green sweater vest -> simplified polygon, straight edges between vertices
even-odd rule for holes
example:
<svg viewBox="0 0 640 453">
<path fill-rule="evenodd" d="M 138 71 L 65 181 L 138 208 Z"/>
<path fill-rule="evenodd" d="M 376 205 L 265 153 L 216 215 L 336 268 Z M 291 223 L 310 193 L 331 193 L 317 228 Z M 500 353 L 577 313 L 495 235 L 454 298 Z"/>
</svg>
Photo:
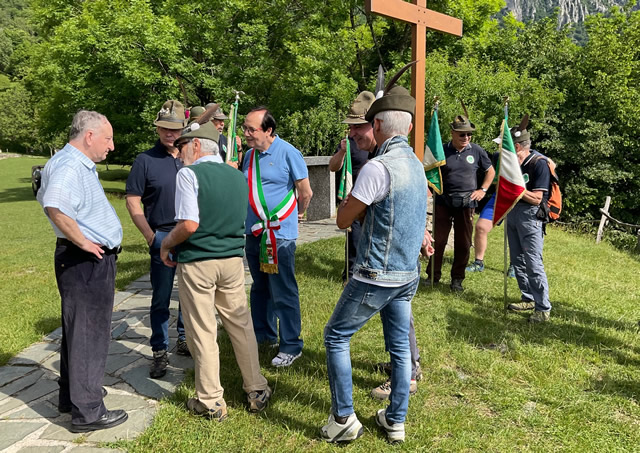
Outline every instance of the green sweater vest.
<svg viewBox="0 0 640 453">
<path fill-rule="evenodd" d="M 198 183 L 198 203 L 200 220 L 198 229 L 192 236 L 179 247 L 178 262 L 185 263 L 210 259 L 234 257 L 242 257 L 244 246 L 244 226 L 248 204 L 248 185 L 242 173 L 226 164 L 211 162 L 205 162 L 187 167 L 195 173 Z"/>
</svg>

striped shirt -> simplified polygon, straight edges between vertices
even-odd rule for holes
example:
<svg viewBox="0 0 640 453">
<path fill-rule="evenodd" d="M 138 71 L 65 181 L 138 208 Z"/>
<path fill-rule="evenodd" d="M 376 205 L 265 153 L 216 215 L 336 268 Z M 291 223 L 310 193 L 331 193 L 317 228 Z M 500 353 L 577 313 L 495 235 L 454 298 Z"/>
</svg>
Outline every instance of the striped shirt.
<svg viewBox="0 0 640 453">
<path fill-rule="evenodd" d="M 76 221 L 82 234 L 89 240 L 109 248 L 115 248 L 121 244 L 123 235 L 121 224 L 115 210 L 108 201 L 98 177 L 95 163 L 79 150 L 68 143 L 64 148 L 54 155 L 47 163 L 42 173 L 42 184 L 37 197 L 40 204 L 45 208 L 50 207 L 59 209 L 62 213 Z M 53 222 L 49 219 L 57 238 L 66 238 Z"/>
</svg>

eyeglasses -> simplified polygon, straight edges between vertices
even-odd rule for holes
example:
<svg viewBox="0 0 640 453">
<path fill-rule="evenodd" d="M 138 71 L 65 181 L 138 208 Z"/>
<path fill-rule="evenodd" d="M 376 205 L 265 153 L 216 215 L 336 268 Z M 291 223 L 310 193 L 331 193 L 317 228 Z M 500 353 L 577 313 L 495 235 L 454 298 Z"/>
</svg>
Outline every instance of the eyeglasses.
<svg viewBox="0 0 640 453">
<path fill-rule="evenodd" d="M 263 130 L 260 128 L 254 128 L 243 124 L 241 127 L 241 128 L 243 132 L 247 132 L 251 135 L 253 135 L 255 132 Z"/>
<path fill-rule="evenodd" d="M 463 133 L 458 133 L 458 135 L 460 138 L 467 137 L 472 137 L 473 133 L 469 132 L 461 132 Z"/>
<path fill-rule="evenodd" d="M 188 140 L 190 141 L 183 142 L 177 146 L 178 150 L 181 153 L 186 145 L 187 145 L 192 142 L 192 140 Z"/>
</svg>

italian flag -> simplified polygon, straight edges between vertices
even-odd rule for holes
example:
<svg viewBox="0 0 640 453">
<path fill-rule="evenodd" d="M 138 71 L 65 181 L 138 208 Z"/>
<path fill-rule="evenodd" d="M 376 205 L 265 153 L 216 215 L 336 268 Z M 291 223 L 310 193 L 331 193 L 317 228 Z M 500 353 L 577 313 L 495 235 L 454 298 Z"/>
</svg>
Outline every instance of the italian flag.
<svg viewBox="0 0 640 453">
<path fill-rule="evenodd" d="M 501 142 L 499 151 L 500 155 L 498 167 L 498 181 L 493 220 L 493 226 L 504 219 L 509 212 L 522 197 L 526 189 L 525 182 L 521 170 L 520 165 L 511 136 L 508 125 L 508 119 L 506 114 L 502 123 L 500 136 Z"/>
<path fill-rule="evenodd" d="M 443 190 L 441 171 L 440 167 L 446 164 L 438 120 L 437 107 L 433 112 L 426 146 L 423 158 L 423 165 L 429 186 L 438 194 L 442 194 L 442 188 Z"/>
<path fill-rule="evenodd" d="M 350 143 L 348 135 L 346 141 L 346 152 L 342 170 L 339 189 L 338 194 L 338 198 L 342 200 L 351 192 L 353 184 L 352 169 L 351 157 L 350 150 Z"/>
</svg>

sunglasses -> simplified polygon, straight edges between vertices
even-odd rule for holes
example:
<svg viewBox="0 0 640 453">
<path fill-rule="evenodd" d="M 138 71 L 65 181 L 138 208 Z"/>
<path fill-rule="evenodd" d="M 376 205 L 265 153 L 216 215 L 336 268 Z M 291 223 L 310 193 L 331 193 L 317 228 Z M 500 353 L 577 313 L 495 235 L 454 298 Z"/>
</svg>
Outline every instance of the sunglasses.
<svg viewBox="0 0 640 453">
<path fill-rule="evenodd" d="M 460 138 L 467 137 L 472 137 L 473 133 L 469 132 L 461 132 L 463 133 L 458 133 L 458 135 Z"/>
</svg>

